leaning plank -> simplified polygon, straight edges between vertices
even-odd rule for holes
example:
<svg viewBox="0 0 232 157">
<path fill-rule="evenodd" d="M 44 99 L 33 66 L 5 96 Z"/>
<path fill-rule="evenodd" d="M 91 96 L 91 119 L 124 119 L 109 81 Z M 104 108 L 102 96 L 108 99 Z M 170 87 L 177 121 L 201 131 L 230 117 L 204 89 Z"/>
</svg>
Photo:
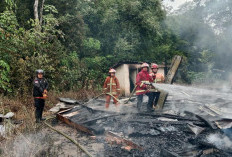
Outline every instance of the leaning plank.
<svg viewBox="0 0 232 157">
<path fill-rule="evenodd" d="M 160 91 L 160 95 L 156 108 L 156 110 L 162 110 L 166 100 L 168 96 L 168 92 L 166 92 L 162 90 Z"/>
<path fill-rule="evenodd" d="M 181 56 L 175 56 L 172 61 L 171 67 L 170 70 L 169 70 L 167 75 L 165 81 L 167 84 L 172 84 L 173 83 L 173 79 L 178 69 L 181 62 L 182 58 Z"/>
</svg>

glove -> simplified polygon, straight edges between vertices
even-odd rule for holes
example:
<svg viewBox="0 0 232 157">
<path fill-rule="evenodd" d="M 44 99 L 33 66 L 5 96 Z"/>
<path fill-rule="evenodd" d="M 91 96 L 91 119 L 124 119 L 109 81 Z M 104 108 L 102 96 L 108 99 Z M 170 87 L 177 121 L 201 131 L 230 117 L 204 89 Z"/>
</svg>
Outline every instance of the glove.
<svg viewBox="0 0 232 157">
<path fill-rule="evenodd" d="M 43 99 L 47 99 L 48 95 L 44 93 L 43 94 Z"/>
<path fill-rule="evenodd" d="M 45 89 L 43 93 L 46 94 L 48 93 L 46 89 Z"/>
</svg>

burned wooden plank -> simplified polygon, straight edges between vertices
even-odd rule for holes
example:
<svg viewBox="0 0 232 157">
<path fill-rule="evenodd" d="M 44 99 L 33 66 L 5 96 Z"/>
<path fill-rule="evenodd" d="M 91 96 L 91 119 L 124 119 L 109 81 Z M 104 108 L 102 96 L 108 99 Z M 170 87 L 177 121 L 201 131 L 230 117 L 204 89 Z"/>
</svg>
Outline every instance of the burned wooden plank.
<svg viewBox="0 0 232 157">
<path fill-rule="evenodd" d="M 147 113 L 137 113 L 138 115 L 145 116 L 159 117 L 163 117 L 167 118 L 176 119 L 180 121 L 182 120 L 186 121 L 184 120 L 188 121 L 199 122 L 199 119 L 193 119 L 180 116 L 179 115 L 165 114 L 157 112 L 158 113 L 153 114 Z"/>
<path fill-rule="evenodd" d="M 60 102 L 64 102 L 65 103 L 75 105 L 73 104 L 78 104 L 79 102 L 77 100 L 68 98 L 59 98 Z"/>
<path fill-rule="evenodd" d="M 57 114 L 57 118 L 67 124 L 79 130 L 87 133 L 91 135 L 94 135 L 93 131 L 86 127 L 82 125 L 76 123 L 65 117 L 60 114 Z"/>
<path fill-rule="evenodd" d="M 170 151 L 166 149 L 162 148 L 160 153 L 160 157 L 182 157 L 180 156 L 176 153 Z"/>
<path fill-rule="evenodd" d="M 166 92 L 162 90 L 160 90 L 160 96 L 158 101 L 157 104 L 156 110 L 162 110 L 168 96 L 168 92 Z"/>
<path fill-rule="evenodd" d="M 173 79 L 177 71 L 182 60 L 182 57 L 180 56 L 175 56 L 172 61 L 171 67 L 170 70 L 169 70 L 165 80 L 165 83 L 170 84 L 171 84 L 173 83 Z"/>
<path fill-rule="evenodd" d="M 144 123 L 149 123 L 154 125 L 155 124 L 163 124 L 167 123 L 171 125 L 185 125 L 191 122 L 192 121 L 166 121 L 152 120 L 144 120 L 140 119 L 142 120 L 129 120 L 127 121 L 131 123 L 132 122 L 141 123 L 146 124 Z M 197 125 L 198 125 L 202 126 L 206 123 L 202 122 L 195 122 L 192 124 Z"/>
<path fill-rule="evenodd" d="M 123 114 L 115 114 L 111 115 L 107 115 L 102 117 L 98 117 L 93 119 L 91 119 L 87 121 L 82 122 L 82 124 L 88 124 L 96 122 L 97 120 L 106 119 L 110 117 L 120 116 Z"/>
<path fill-rule="evenodd" d="M 114 133 L 110 131 L 109 131 L 107 132 L 106 133 L 106 138 L 107 142 L 111 143 L 112 144 L 125 144 L 129 146 L 133 149 L 137 149 L 141 151 L 143 151 L 143 148 L 137 144 L 125 138 L 121 137 L 115 133 Z"/>
<path fill-rule="evenodd" d="M 203 131 L 206 129 L 189 123 L 188 125 L 187 125 L 190 130 L 196 135 L 198 135 Z"/>
<path fill-rule="evenodd" d="M 206 120 L 208 119 L 204 117 L 199 115 L 197 115 L 195 116 L 201 120 L 206 123 L 206 125 L 210 127 L 210 128 L 215 130 L 218 129 L 218 128 L 215 123 L 208 120 Z"/>
<path fill-rule="evenodd" d="M 224 119 L 226 118 L 219 120 L 215 121 L 216 125 L 221 129 L 223 129 L 232 128 L 232 119 Z"/>
</svg>

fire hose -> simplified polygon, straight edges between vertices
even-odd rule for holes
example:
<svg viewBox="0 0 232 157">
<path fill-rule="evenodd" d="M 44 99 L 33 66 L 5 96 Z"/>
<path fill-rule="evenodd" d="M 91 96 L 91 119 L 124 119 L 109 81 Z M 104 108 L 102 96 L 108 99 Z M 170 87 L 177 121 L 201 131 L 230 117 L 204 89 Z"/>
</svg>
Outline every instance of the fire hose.
<svg viewBox="0 0 232 157">
<path fill-rule="evenodd" d="M 83 147 L 75 140 L 71 138 L 71 137 L 64 133 L 56 129 L 49 124 L 48 125 L 47 120 L 49 120 L 54 118 L 56 117 L 52 117 L 47 119 L 43 122 L 46 126 L 47 126 L 54 131 L 55 131 L 60 134 L 62 135 L 73 143 L 78 147 L 86 154 L 87 154 L 88 157 L 92 157 L 92 155 Z"/>
<path fill-rule="evenodd" d="M 131 98 L 134 93 L 136 88 L 137 88 L 137 84 L 132 91 L 128 99 L 125 103 L 126 105 L 130 100 Z"/>
<path fill-rule="evenodd" d="M 106 95 L 110 95 L 112 97 L 117 101 L 119 102 L 119 99 L 114 96 L 110 93 L 106 93 Z"/>
</svg>

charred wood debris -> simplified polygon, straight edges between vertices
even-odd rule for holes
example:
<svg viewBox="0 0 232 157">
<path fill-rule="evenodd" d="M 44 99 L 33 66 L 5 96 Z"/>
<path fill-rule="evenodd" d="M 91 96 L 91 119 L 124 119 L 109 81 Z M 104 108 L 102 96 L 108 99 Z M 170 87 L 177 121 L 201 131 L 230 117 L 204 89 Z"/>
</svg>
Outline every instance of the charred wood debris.
<svg viewBox="0 0 232 157">
<path fill-rule="evenodd" d="M 184 157 L 188 156 L 199 157 L 213 157 L 219 156 L 228 157 L 232 155 L 232 149 L 230 144 L 218 141 L 216 139 L 227 139 L 231 140 L 231 127 L 222 127 L 226 125 L 231 125 L 232 119 L 214 118 L 213 119 L 201 114 L 197 114 L 190 111 L 186 111 L 177 114 L 168 110 L 163 110 L 152 113 L 140 112 L 132 111 L 131 108 L 135 107 L 135 102 L 125 106 L 121 111 L 115 111 L 105 110 L 102 105 L 104 101 L 100 99 L 96 100 L 89 105 L 80 105 L 84 103 L 72 99 L 61 98 L 60 101 L 69 106 L 69 109 L 65 108 L 57 113 L 57 118 L 62 121 L 84 133 L 94 138 L 95 142 L 104 144 L 104 155 L 102 156 L 144 156 L 177 157 Z M 170 99 L 166 101 L 166 106 L 168 106 Z M 174 99 L 171 101 L 180 101 Z M 75 105 L 71 109 L 70 106 Z"/>
</svg>

